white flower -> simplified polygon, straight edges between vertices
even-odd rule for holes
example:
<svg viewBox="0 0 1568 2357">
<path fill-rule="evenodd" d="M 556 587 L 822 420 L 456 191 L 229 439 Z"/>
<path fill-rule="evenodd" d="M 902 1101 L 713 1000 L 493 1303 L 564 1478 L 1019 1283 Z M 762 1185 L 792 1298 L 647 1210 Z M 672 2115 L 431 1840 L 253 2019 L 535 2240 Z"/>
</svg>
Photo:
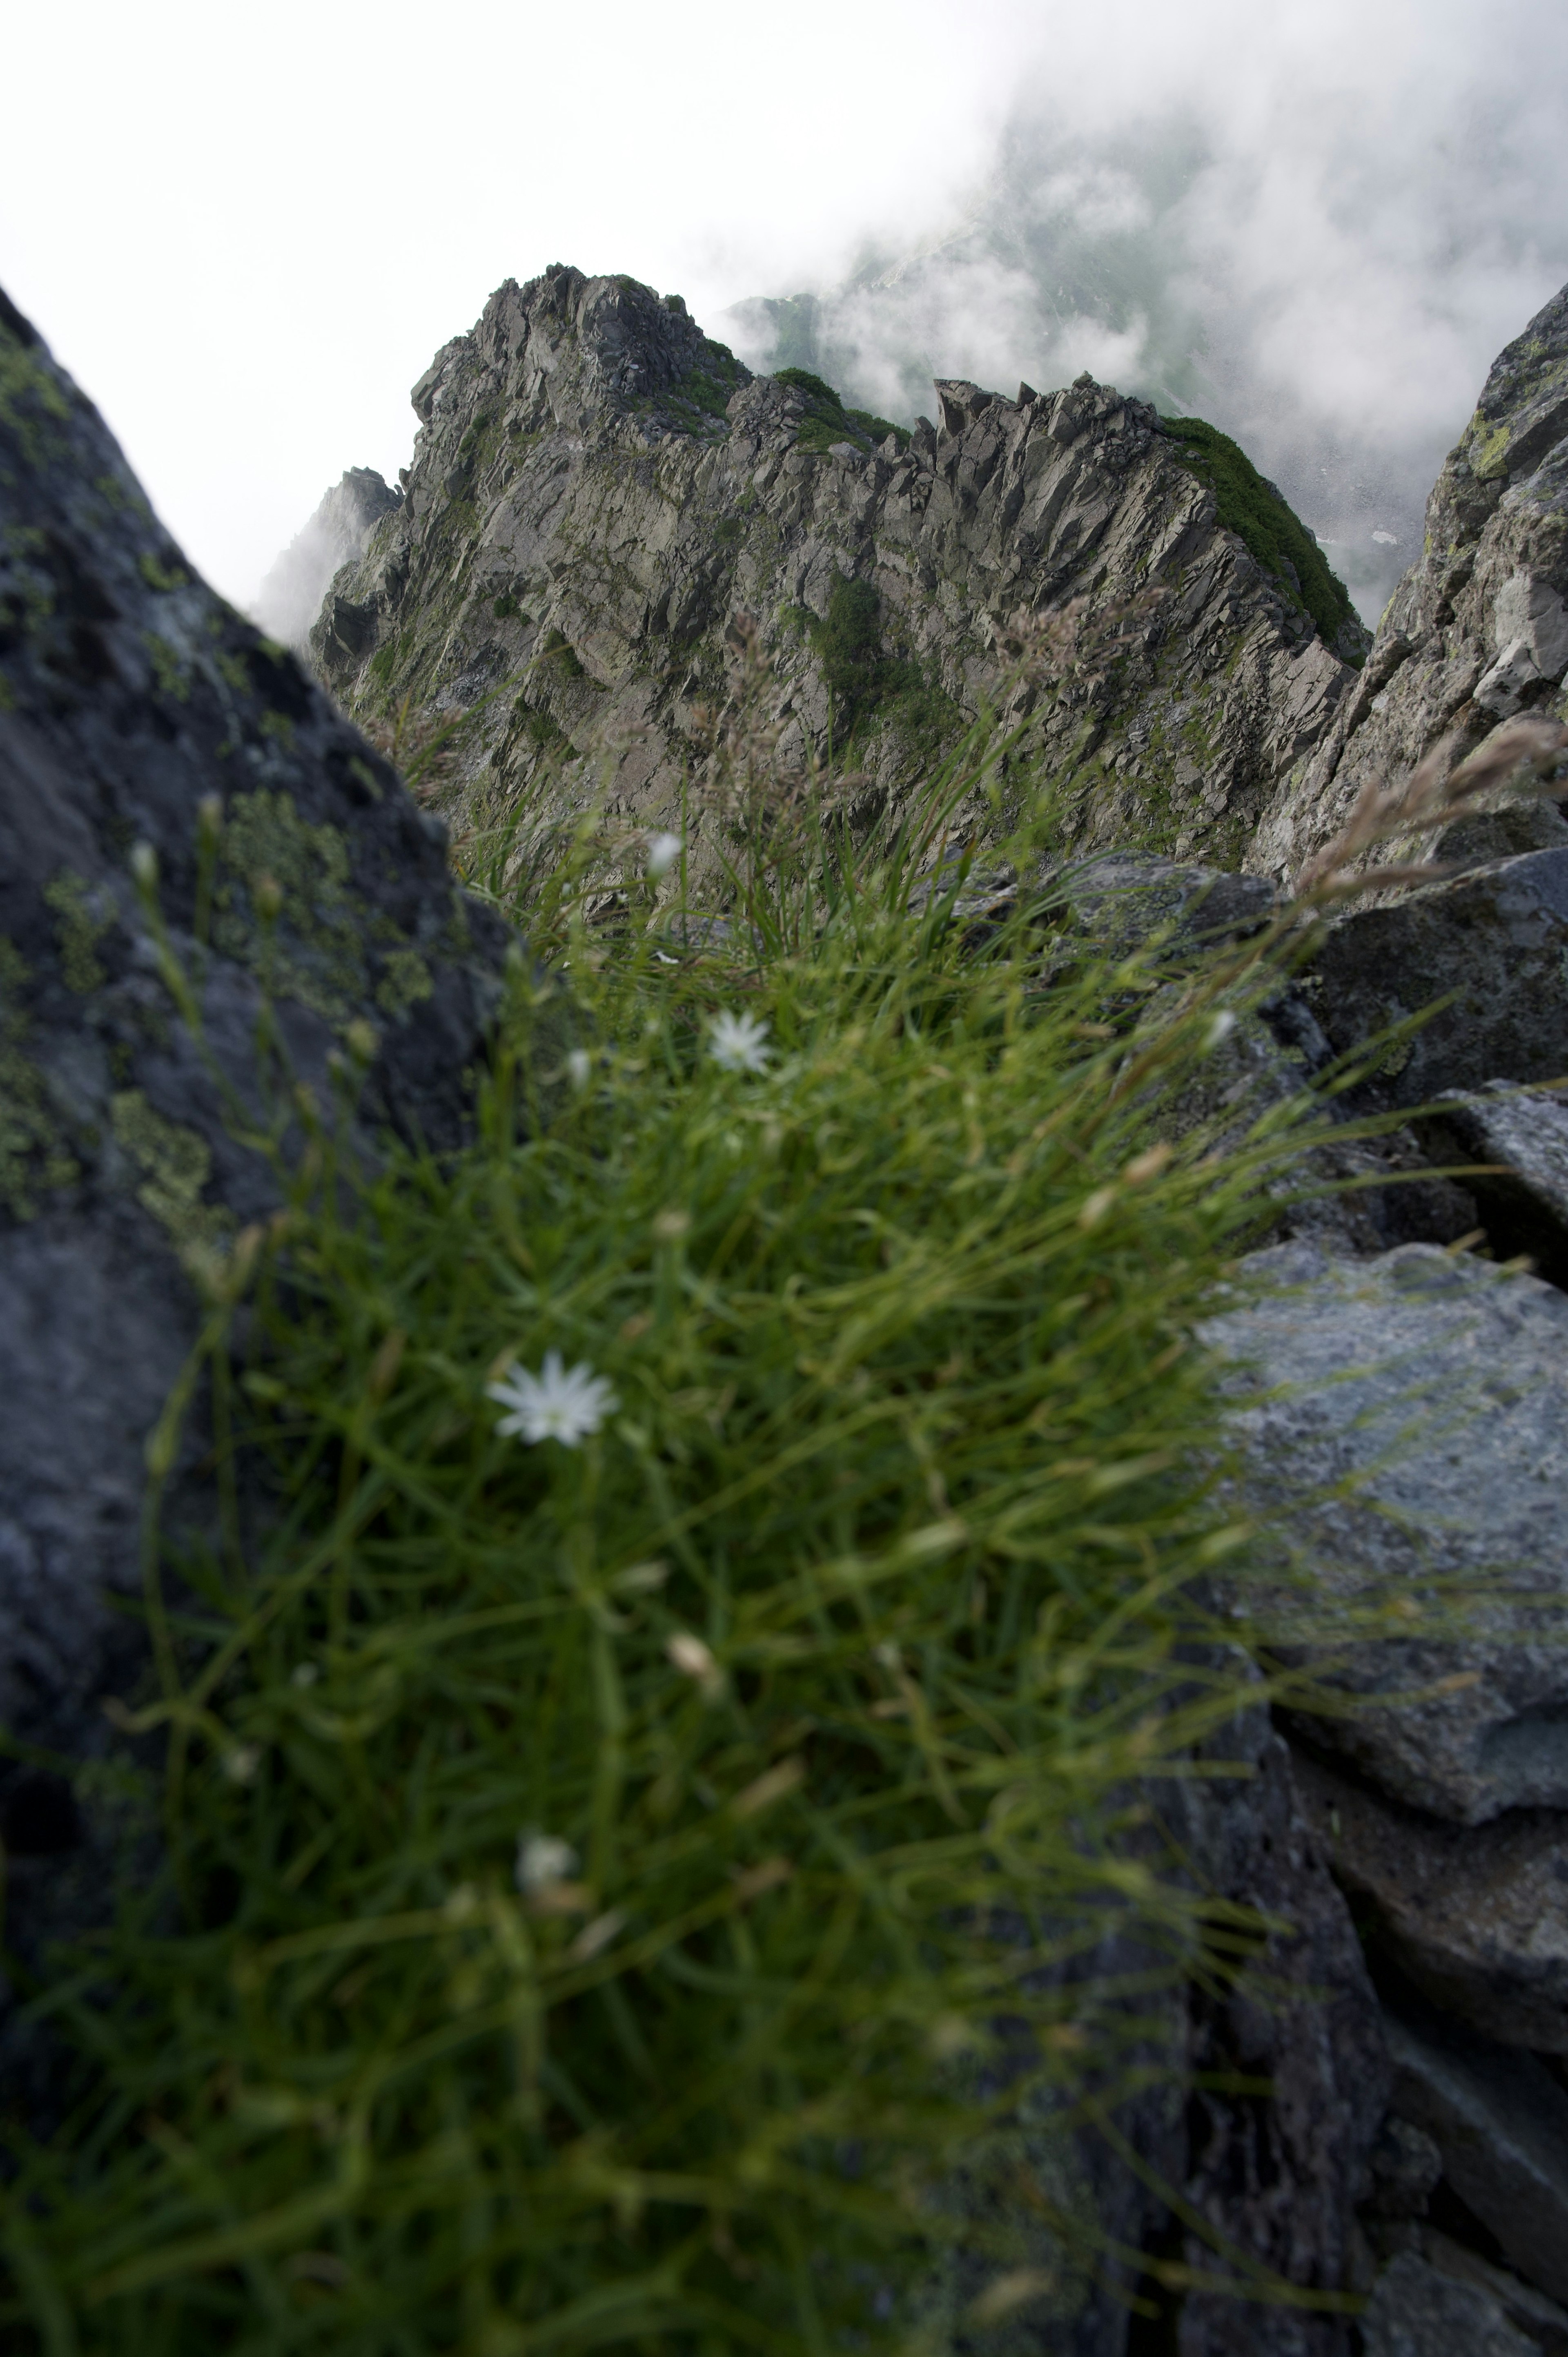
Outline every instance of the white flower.
<svg viewBox="0 0 1568 2357">
<path fill-rule="evenodd" d="M 578 1857 L 573 1846 L 563 1839 L 531 1829 L 520 1836 L 516 1852 L 515 1878 L 519 1890 L 531 1896 L 570 1878 L 578 1866 Z"/>
<path fill-rule="evenodd" d="M 531 1446 L 553 1437 L 568 1447 L 576 1447 L 584 1437 L 596 1432 L 619 1402 L 608 1383 L 585 1363 L 565 1370 L 559 1351 L 548 1351 L 537 1377 L 512 1363 L 501 1381 L 487 1385 L 488 1395 L 510 1411 L 496 1426 L 499 1437 L 520 1436 Z"/>
<path fill-rule="evenodd" d="M 586 1049 L 577 1048 L 569 1052 L 565 1060 L 566 1070 L 574 1087 L 580 1092 L 587 1086 L 591 1071 L 591 1060 Z"/>
<path fill-rule="evenodd" d="M 710 1025 L 709 1053 L 724 1071 L 765 1072 L 772 1052 L 764 1044 L 770 1026 L 749 1016 L 735 1016 L 726 1011 L 715 1017 Z"/>
<path fill-rule="evenodd" d="M 1214 1014 L 1208 1028 L 1204 1045 L 1206 1049 L 1210 1051 L 1219 1047 L 1237 1027 L 1237 1017 L 1230 1009 L 1222 1009 Z"/>
<path fill-rule="evenodd" d="M 651 879 L 661 877 L 679 856 L 682 847 L 682 838 L 677 834 L 657 831 L 649 837 L 646 862 L 646 873 Z"/>
</svg>

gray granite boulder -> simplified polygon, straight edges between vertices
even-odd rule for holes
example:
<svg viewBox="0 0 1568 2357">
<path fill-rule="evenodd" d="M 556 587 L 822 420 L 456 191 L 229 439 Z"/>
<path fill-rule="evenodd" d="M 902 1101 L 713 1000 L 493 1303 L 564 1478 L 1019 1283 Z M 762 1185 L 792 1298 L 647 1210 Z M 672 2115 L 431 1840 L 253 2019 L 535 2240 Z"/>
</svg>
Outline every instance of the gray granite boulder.
<svg viewBox="0 0 1568 2357">
<path fill-rule="evenodd" d="M 1568 1807 L 1568 1548 L 1562 1501 L 1568 1491 L 1568 1297 L 1543 1283 L 1424 1244 L 1407 1245 L 1363 1263 L 1334 1262 L 1308 1244 L 1280 1245 L 1242 1264 L 1247 1297 L 1207 1329 L 1211 1345 L 1246 1366 L 1257 1391 L 1235 1416 L 1243 1496 L 1270 1535 L 1264 1552 L 1296 1584 L 1251 1593 L 1286 1643 L 1349 1708 L 1314 1722 L 1315 1738 L 1344 1753 L 1391 1796 L 1455 1824 L 1478 1824 L 1517 1806 Z"/>
<path fill-rule="evenodd" d="M 1416 1032 L 1389 1045 L 1358 1092 L 1358 1102 L 1372 1106 L 1415 1107 L 1450 1091 L 1475 1091 L 1498 1079 L 1520 1083 L 1549 1082 L 1568 1075 L 1568 845 L 1521 856 L 1345 917 L 1327 928 L 1302 980 L 1315 1014 L 1335 1052 L 1348 1055 L 1412 1016 L 1438 1009 Z"/>
<path fill-rule="evenodd" d="M 280 1200 L 267 1138 L 296 1152 L 311 1122 L 345 1120 L 363 1151 L 391 1132 L 441 1150 L 463 1135 L 510 939 L 449 877 L 443 833 L 285 650 L 263 638 L 201 583 L 159 523 L 104 425 L 21 317 L 0 296 L 0 1722 L 20 1741 L 68 1758 L 100 1747 L 107 1732 L 100 1703 L 141 1677 L 141 1631 L 108 1603 L 140 1592 L 139 1527 L 151 1435 L 240 1234 Z M 80 1829 L 68 1795 L 0 1769 L 15 1846 L 40 1857 L 69 1847 Z"/>
</svg>

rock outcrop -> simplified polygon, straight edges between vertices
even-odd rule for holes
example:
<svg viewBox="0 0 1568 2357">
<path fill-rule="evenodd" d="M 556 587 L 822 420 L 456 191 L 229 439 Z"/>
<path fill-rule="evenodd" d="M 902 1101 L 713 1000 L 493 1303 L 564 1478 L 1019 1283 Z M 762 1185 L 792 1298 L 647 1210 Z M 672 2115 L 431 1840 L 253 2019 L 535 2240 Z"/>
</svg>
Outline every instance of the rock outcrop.
<svg viewBox="0 0 1568 2357">
<path fill-rule="evenodd" d="M 1446 736 L 1453 736 L 1450 767 L 1478 748 L 1496 727 L 1525 710 L 1568 717 L 1562 683 L 1568 666 L 1568 294 L 1565 287 L 1494 361 L 1473 418 L 1445 463 L 1428 502 L 1423 558 L 1402 578 L 1380 623 L 1368 662 L 1320 750 L 1268 817 L 1248 864 L 1284 877 L 1334 835 L 1369 778 L 1394 781 L 1409 773 Z M 1508 850 L 1535 849 L 1534 842 L 1512 841 Z"/>
<path fill-rule="evenodd" d="M 102 423 L 18 314 L 0 296 L 0 1721 L 22 1746 L 79 1757 L 104 1747 L 103 1695 L 134 1689 L 146 1654 L 143 1631 L 113 1603 L 137 1591 L 149 1437 L 192 1346 L 236 1235 L 280 1200 L 265 1138 L 358 1100 L 357 1134 L 369 1147 L 386 1127 L 439 1146 L 456 1141 L 468 1115 L 467 1083 L 499 997 L 509 935 L 451 882 L 440 828 L 299 667 L 206 588 L 160 525 Z M 18 1943 L 17 1889 L 48 1911 L 48 1878 L 86 1835 L 67 1788 L 10 1760 L 0 1767 L 0 1813 L 12 1857 L 10 1940 Z M 189 1444 L 171 1469 L 177 1486 L 199 1447 Z M 267 1007 L 274 1046 L 257 1048 Z"/>
<path fill-rule="evenodd" d="M 1526 1254 L 1547 1280 L 1568 1290 L 1568 1098 L 1494 1082 L 1474 1095 L 1446 1095 L 1420 1126 L 1433 1160 L 1477 1166 L 1466 1178 L 1494 1243 L 1507 1254 Z M 1568 1065 L 1568 1016 L 1566 1012 L 1557 1060 Z"/>
<path fill-rule="evenodd" d="M 1557 2352 L 1568 2340 L 1568 2109 L 1562 2064 L 1568 2044 L 1568 1565 L 1559 1504 L 1568 1475 L 1568 1297 L 1541 1281 L 1419 1244 L 1357 1262 L 1295 1243 L 1242 1263 L 1243 1283 L 1267 1288 L 1215 1323 L 1209 1340 L 1248 1369 L 1258 1394 L 1238 1415 L 1249 1501 L 1273 1536 L 1294 1582 L 1264 1605 L 1275 1649 L 1357 1707 L 1294 1717 L 1292 1776 L 1304 1813 L 1356 1913 L 1380 1996 L 1393 2090 L 1361 2212 L 1367 2259 L 1377 2276 L 1362 2329 L 1367 2351 L 1437 2357 L 1456 2347 Z M 1486 1091 L 1479 1105 L 1510 1114 L 1515 1140 L 1530 1145 L 1531 1107 L 1555 1116 L 1552 1099 Z"/>
<path fill-rule="evenodd" d="M 748 619 L 771 666 L 768 702 L 783 767 L 834 757 L 854 773 L 854 808 L 896 804 L 989 699 L 1004 699 L 1030 776 L 1058 802 L 1061 840 L 1090 845 L 1137 840 L 1184 856 L 1201 845 L 1240 866 L 1260 817 L 1321 740 L 1352 688 L 1365 633 L 1283 501 L 1220 436 L 1199 442 L 1088 378 L 1044 397 L 1023 386 L 1015 401 L 956 381 L 935 386 L 940 422 L 906 434 L 853 410 L 804 371 L 757 378 L 702 334 L 675 296 L 561 267 L 497 291 L 472 331 L 446 346 L 413 392 L 421 425 L 403 505 L 380 525 L 361 564 L 334 582 L 311 642 L 322 675 L 348 709 L 368 719 L 402 705 L 472 713 L 449 801 L 467 823 L 557 814 L 601 785 L 623 818 L 661 827 L 678 821 L 683 779 L 703 756 L 704 714 L 730 694 Z M 1026 680 L 1011 684 L 1028 620 L 1056 615 L 1058 633 Z M 1339 651 L 1325 643 L 1310 607 L 1322 606 Z"/>
<path fill-rule="evenodd" d="M 371 468 L 353 468 L 326 493 L 303 528 L 270 569 L 255 596 L 254 613 L 262 628 L 300 653 L 307 649 L 309 632 L 331 580 L 343 566 L 359 560 L 379 522 L 401 504 L 402 495 Z"/>
<path fill-rule="evenodd" d="M 1453 1090 L 1476 1090 L 1498 1078 L 1520 1083 L 1550 1082 L 1568 1074 L 1568 845 L 1487 865 L 1474 873 L 1427 885 L 1389 903 L 1361 909 L 1328 927 L 1303 984 L 1333 1050 L 1347 1054 L 1432 1009 L 1427 1021 L 1390 1044 L 1357 1092 L 1359 1103 L 1411 1109 Z"/>
</svg>

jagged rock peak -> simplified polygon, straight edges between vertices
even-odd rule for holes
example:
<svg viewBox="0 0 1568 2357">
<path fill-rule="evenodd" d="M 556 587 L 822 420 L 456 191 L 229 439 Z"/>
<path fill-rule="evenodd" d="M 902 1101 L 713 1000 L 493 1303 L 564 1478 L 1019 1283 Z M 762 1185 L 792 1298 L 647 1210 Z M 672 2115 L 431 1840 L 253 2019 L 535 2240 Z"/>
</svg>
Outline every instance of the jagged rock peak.
<svg viewBox="0 0 1568 2357">
<path fill-rule="evenodd" d="M 472 331 L 446 344 L 413 391 L 421 424 L 403 507 L 379 526 L 361 563 L 335 581 L 311 640 L 317 669 L 349 710 L 374 718 L 401 706 L 471 713 L 460 761 L 442 791 L 460 824 L 489 824 L 521 813 L 542 826 L 604 780 L 618 814 L 652 826 L 675 823 L 709 713 L 730 695 L 752 625 L 766 661 L 781 764 L 821 763 L 856 783 L 857 808 L 897 807 L 985 705 L 1004 705 L 1034 776 L 1060 809 L 1063 840 L 1244 859 L 1260 816 L 1320 742 L 1356 674 L 1316 628 L 1295 574 L 1275 551 L 1303 529 L 1281 503 L 1275 541 L 1252 530 L 1208 449 L 1141 403 L 1090 381 L 1015 401 L 951 379 L 934 388 L 940 429 L 922 419 L 912 433 L 844 405 L 831 386 L 800 369 L 755 378 L 693 322 L 677 296 L 560 267 L 496 291 Z M 1075 645 L 1019 683 L 1017 619 L 1059 618 L 1071 613 Z M 1228 443 L 1254 509 L 1275 497 Z"/>
<path fill-rule="evenodd" d="M 556 264 L 523 287 L 510 278 L 491 296 L 476 328 L 445 346 L 413 387 L 410 397 L 424 429 L 446 423 L 456 410 L 472 409 L 478 371 L 487 395 L 510 404 L 500 425 L 510 434 L 537 432 L 553 426 L 586 430 L 615 418 L 638 416 L 652 433 L 712 429 L 735 389 L 750 382 L 750 371 L 724 347 L 704 337 L 678 295 L 664 296 L 626 275 L 588 278 L 575 268 Z"/>
<path fill-rule="evenodd" d="M 1498 727 L 1524 712 L 1568 720 L 1563 682 L 1568 666 L 1568 293 L 1565 286 L 1495 360 L 1473 415 L 1440 473 L 1427 503 L 1423 557 L 1402 578 L 1380 620 L 1362 676 L 1319 753 L 1282 803 L 1261 845 L 1261 864 L 1288 870 L 1335 834 L 1368 779 L 1406 776 L 1444 737 L 1451 737 L 1450 767 L 1480 748 Z M 1491 851 L 1499 857 L 1568 842 L 1568 832 L 1549 807 L 1500 813 Z M 1468 856 L 1476 845 L 1441 844 L 1438 850 Z"/>
<path fill-rule="evenodd" d="M 338 570 L 360 557 L 377 523 L 402 502 L 402 490 L 388 485 L 379 472 L 367 468 L 351 468 L 325 494 L 305 526 L 270 569 L 255 597 L 255 619 L 275 639 L 303 653 L 327 587 Z"/>
</svg>

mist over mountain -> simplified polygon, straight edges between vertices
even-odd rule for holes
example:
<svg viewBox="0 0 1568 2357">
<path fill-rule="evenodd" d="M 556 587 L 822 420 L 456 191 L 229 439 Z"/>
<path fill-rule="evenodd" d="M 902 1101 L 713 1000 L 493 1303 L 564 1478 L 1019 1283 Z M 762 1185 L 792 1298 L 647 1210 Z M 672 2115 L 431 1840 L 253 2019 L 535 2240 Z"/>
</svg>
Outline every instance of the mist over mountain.
<svg viewBox="0 0 1568 2357">
<path fill-rule="evenodd" d="M 833 282 L 764 292 L 733 306 L 712 322 L 753 367 L 810 366 L 858 403 L 907 423 L 929 411 L 931 378 L 957 374 L 1010 391 L 1019 377 L 1047 391 L 1085 370 L 1171 414 L 1201 414 L 1235 436 L 1313 528 L 1370 624 L 1421 548 L 1423 503 L 1438 465 L 1467 413 L 1490 350 L 1568 270 L 1568 165 L 1552 124 L 1563 35 L 1510 8 L 1489 22 L 1490 54 L 1460 27 L 1451 46 L 1380 43 L 1375 23 L 1357 53 L 1336 43 L 1303 46 L 1289 11 L 1197 87 L 1189 59 L 1142 57 L 1115 88 L 1088 76 L 1022 97 L 999 138 L 993 166 L 944 232 L 903 244 L 879 231 Z M 1517 72 L 1520 50 L 1554 61 L 1552 80 L 1532 93 Z"/>
</svg>

